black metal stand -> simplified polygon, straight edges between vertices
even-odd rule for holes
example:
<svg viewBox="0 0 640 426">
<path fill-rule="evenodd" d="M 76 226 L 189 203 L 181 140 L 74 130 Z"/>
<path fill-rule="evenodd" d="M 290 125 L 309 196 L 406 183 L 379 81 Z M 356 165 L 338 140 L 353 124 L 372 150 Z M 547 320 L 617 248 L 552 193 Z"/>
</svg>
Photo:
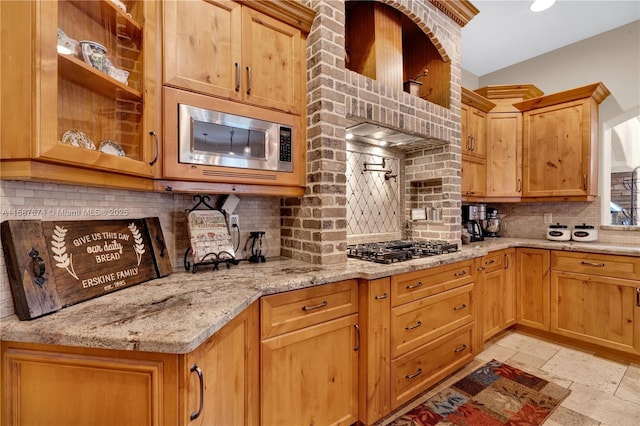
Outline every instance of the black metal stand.
<svg viewBox="0 0 640 426">
<path fill-rule="evenodd" d="M 232 265 L 238 265 L 240 261 L 225 251 L 218 253 L 208 253 L 203 257 L 201 262 L 195 262 L 191 264 L 188 259 L 188 256 L 191 251 L 190 246 L 186 251 L 184 257 L 184 266 L 187 271 L 191 270 L 192 274 L 196 272 L 198 266 L 213 265 L 213 270 L 218 270 L 220 264 L 226 264 L 227 269 Z M 225 258 L 221 258 L 220 255 L 226 255 L 231 257 Z M 204 260 L 210 258 L 212 260 Z"/>
<path fill-rule="evenodd" d="M 202 258 L 200 262 L 189 262 L 188 257 L 192 250 L 190 246 L 185 252 L 183 261 L 185 270 L 195 273 L 200 265 L 201 266 L 213 265 L 213 270 L 218 270 L 220 264 L 226 264 L 227 269 L 232 265 L 237 265 L 240 261 L 226 251 L 224 251 L 217 253 L 208 253 Z M 185 210 L 189 212 L 196 210 L 202 204 L 210 210 L 216 210 L 221 212 L 226 217 L 225 211 L 220 209 L 215 208 L 208 204 L 210 197 L 208 196 L 195 195 L 193 199 L 198 202 L 190 209 Z"/>
</svg>

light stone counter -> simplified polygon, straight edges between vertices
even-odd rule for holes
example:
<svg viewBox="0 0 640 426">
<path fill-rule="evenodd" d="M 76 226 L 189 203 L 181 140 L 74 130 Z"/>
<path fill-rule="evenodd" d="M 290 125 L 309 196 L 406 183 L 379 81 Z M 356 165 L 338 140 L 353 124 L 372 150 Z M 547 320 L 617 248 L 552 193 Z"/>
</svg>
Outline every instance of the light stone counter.
<svg viewBox="0 0 640 426">
<path fill-rule="evenodd" d="M 228 269 L 213 270 L 204 268 L 194 274 L 182 271 L 68 307 L 49 315 L 30 321 L 20 321 L 14 316 L 2 319 L 0 334 L 1 340 L 76 346 L 182 354 L 191 352 L 238 314 L 263 295 L 330 283 L 351 278 L 373 279 L 427 268 L 482 256 L 490 251 L 513 247 L 527 247 L 640 256 L 640 246 L 617 246 L 589 243 L 562 243 L 543 240 L 529 240 L 506 238 L 500 238 L 463 246 L 455 253 L 386 265 L 350 259 L 344 264 L 321 266 L 288 259 L 272 259 L 260 264 L 241 263 Z"/>
</svg>

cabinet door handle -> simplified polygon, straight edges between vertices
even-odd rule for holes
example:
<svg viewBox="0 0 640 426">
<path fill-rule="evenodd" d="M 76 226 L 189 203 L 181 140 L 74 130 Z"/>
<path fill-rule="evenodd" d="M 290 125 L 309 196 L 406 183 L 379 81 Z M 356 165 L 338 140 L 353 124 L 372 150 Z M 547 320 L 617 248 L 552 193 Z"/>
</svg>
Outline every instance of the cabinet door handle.
<svg viewBox="0 0 640 426">
<path fill-rule="evenodd" d="M 382 294 L 384 295 L 377 295 L 373 298 L 375 298 L 375 300 L 379 300 L 388 298 L 389 297 L 387 293 Z"/>
<path fill-rule="evenodd" d="M 360 349 L 361 341 L 359 325 L 356 323 L 354 323 L 354 328 L 356 332 L 356 346 L 354 347 L 354 351 L 358 351 Z"/>
<path fill-rule="evenodd" d="M 327 306 L 328 302 L 327 301 L 323 301 L 323 302 L 317 305 L 309 306 L 304 305 L 302 308 L 303 311 L 308 311 L 318 309 Z"/>
<path fill-rule="evenodd" d="M 236 82 L 235 91 L 239 93 L 240 87 L 241 76 L 239 64 L 236 61 L 235 65 L 236 71 Z"/>
<path fill-rule="evenodd" d="M 508 269 L 509 267 L 509 255 L 507 254 L 503 255 L 505 256 L 505 264 L 504 269 Z"/>
<path fill-rule="evenodd" d="M 421 373 L 422 375 L 422 369 L 420 368 L 418 368 L 417 372 L 413 374 L 408 374 L 404 377 L 407 379 L 412 379 L 419 376 Z"/>
<path fill-rule="evenodd" d="M 471 136 L 472 145 L 471 147 L 471 151 L 475 151 L 476 147 L 476 140 L 475 136 Z"/>
<path fill-rule="evenodd" d="M 249 94 L 250 96 L 252 89 L 252 72 L 251 67 L 247 66 L 246 68 L 248 77 L 248 87 L 246 92 L 248 96 Z"/>
<path fill-rule="evenodd" d="M 198 376 L 199 382 L 199 386 L 200 398 L 199 407 L 197 411 L 190 414 L 190 420 L 194 420 L 198 418 L 201 414 L 203 409 L 204 401 L 204 383 L 202 370 L 194 363 L 191 368 L 189 372 L 195 372 Z"/>
<path fill-rule="evenodd" d="M 420 281 L 413 285 L 408 285 L 407 284 L 406 289 L 409 290 L 421 287 L 424 284 Z"/>
<path fill-rule="evenodd" d="M 456 306 L 452 309 L 455 311 L 457 311 L 465 309 L 468 306 L 465 304 L 461 304 L 463 305 Z"/>
<path fill-rule="evenodd" d="M 467 271 L 466 270 L 462 270 L 462 271 L 454 273 L 454 276 L 463 276 L 467 274 Z"/>
<path fill-rule="evenodd" d="M 636 288 L 636 306 L 639 307 L 640 307 L 640 288 Z"/>
<path fill-rule="evenodd" d="M 583 265 L 599 267 L 604 267 L 605 265 L 605 263 L 589 262 L 585 261 L 581 261 L 582 266 Z"/>
<path fill-rule="evenodd" d="M 152 161 L 149 162 L 149 165 L 152 166 L 157 162 L 159 149 L 159 144 L 158 137 L 156 132 L 152 130 L 152 131 L 149 132 L 150 135 L 154 137 L 155 143 L 155 155 Z"/>
<path fill-rule="evenodd" d="M 467 345 L 465 344 L 463 344 L 460 348 L 454 349 L 454 353 L 459 353 L 467 349 Z"/>
<path fill-rule="evenodd" d="M 518 188 L 517 192 L 520 193 L 522 192 L 522 179 L 518 179 Z"/>
<path fill-rule="evenodd" d="M 414 325 L 409 325 L 405 327 L 405 330 L 412 330 L 417 328 L 421 326 L 422 324 L 422 322 L 420 321 L 416 321 L 418 322 Z"/>
<path fill-rule="evenodd" d="M 470 151 L 473 149 L 470 147 L 472 147 L 471 142 L 472 137 L 470 134 L 467 138 L 467 150 Z"/>
<path fill-rule="evenodd" d="M 585 175 L 587 174 L 583 175 L 583 188 L 586 192 L 587 188 L 587 175 Z"/>
</svg>

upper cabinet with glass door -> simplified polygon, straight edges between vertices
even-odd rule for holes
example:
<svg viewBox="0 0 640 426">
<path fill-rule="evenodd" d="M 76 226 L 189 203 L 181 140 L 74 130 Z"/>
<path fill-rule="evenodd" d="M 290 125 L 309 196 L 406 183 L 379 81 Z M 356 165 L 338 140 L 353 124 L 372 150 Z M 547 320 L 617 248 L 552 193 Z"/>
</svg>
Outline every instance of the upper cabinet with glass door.
<svg viewBox="0 0 640 426">
<path fill-rule="evenodd" d="M 2 103 L 2 179 L 31 179 L 138 189 L 152 189 L 153 165 L 158 153 L 156 129 L 154 77 L 153 26 L 142 24 L 157 21 L 156 2 L 108 0 L 68 1 L 3 1 L 0 5 L 0 16 L 3 32 L 1 55 Z"/>
</svg>

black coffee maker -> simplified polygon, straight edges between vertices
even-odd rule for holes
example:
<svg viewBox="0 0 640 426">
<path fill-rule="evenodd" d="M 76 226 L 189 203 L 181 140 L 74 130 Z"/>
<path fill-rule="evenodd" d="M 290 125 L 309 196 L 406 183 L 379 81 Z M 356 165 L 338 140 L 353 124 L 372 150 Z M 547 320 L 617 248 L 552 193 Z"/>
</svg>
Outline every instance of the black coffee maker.
<svg viewBox="0 0 640 426">
<path fill-rule="evenodd" d="M 480 211 L 479 206 L 471 205 L 462 205 L 462 224 L 463 228 L 466 228 L 470 236 L 470 242 L 484 241 L 481 222 Z"/>
</svg>

